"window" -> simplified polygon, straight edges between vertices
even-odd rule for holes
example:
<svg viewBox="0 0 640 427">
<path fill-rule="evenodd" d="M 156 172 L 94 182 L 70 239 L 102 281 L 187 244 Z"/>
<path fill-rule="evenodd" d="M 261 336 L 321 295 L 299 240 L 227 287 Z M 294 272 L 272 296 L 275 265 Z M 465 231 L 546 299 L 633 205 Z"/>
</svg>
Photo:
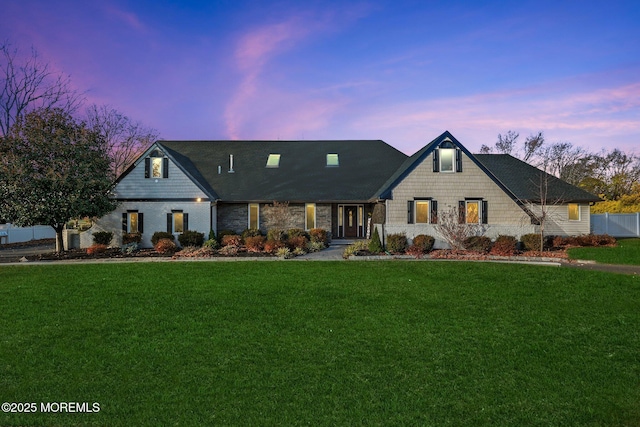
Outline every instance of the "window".
<svg viewBox="0 0 640 427">
<path fill-rule="evenodd" d="M 335 154 L 327 154 L 326 159 L 326 166 L 329 167 L 338 167 L 339 165 L 339 159 L 338 154 L 333 153 Z"/>
<path fill-rule="evenodd" d="M 479 210 L 480 210 L 478 201 L 466 201 L 466 223 L 469 224 L 479 223 Z"/>
<path fill-rule="evenodd" d="M 138 211 L 129 211 L 122 214 L 122 231 L 125 233 L 137 233 L 135 232 L 143 233 L 143 213 L 139 213 Z"/>
<path fill-rule="evenodd" d="M 459 202 L 459 223 L 464 224 L 488 224 L 488 203 L 486 200 L 476 199 L 470 199 L 468 200 Z"/>
<path fill-rule="evenodd" d="M 305 205 L 305 229 L 309 230 L 315 228 L 316 228 L 316 207 L 315 203 L 309 203 Z"/>
<path fill-rule="evenodd" d="M 157 151 L 153 153 L 152 152 L 152 156 L 145 159 L 145 178 L 152 178 L 156 179 L 161 178 L 168 178 L 168 158 L 159 156 L 161 155 Z M 154 153 L 158 156 L 153 156 Z"/>
<path fill-rule="evenodd" d="M 440 172 L 454 172 L 454 163 L 455 149 L 445 148 L 447 149 L 439 148 L 440 166 Z"/>
<path fill-rule="evenodd" d="M 180 210 L 176 210 L 167 214 L 167 232 L 172 233 L 182 233 L 186 230 L 188 230 L 188 214 Z"/>
<path fill-rule="evenodd" d="M 569 203 L 568 206 L 568 219 L 571 221 L 580 221 L 580 208 L 579 204 L 575 203 Z"/>
<path fill-rule="evenodd" d="M 251 229 L 259 229 L 259 204 L 255 203 L 250 203 L 248 211 L 249 211 L 248 218 L 248 228 Z"/>
<path fill-rule="evenodd" d="M 429 223 L 429 201 L 415 201 L 415 208 L 416 212 L 415 217 L 415 223 Z"/>
<path fill-rule="evenodd" d="M 280 159 L 281 155 L 279 154 L 269 154 L 266 165 L 267 168 L 278 168 L 279 166 Z"/>
</svg>

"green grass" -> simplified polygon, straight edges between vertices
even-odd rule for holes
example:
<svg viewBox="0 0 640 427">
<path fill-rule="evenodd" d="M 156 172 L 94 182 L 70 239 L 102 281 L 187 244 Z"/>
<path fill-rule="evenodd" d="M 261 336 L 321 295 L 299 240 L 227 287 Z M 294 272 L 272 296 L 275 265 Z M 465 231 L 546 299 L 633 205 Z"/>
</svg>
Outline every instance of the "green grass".
<svg viewBox="0 0 640 427">
<path fill-rule="evenodd" d="M 539 426 L 570 425 L 609 426 L 637 425 L 640 417 L 640 278 L 630 276 L 548 267 L 481 263 L 411 262 L 208 262 L 22 266 L 0 266 L 0 402 L 99 402 L 100 413 L 0 414 L 0 425 L 110 425 L 330 425 Z"/>
<path fill-rule="evenodd" d="M 573 248 L 568 250 L 568 256 L 572 259 L 594 260 L 600 263 L 613 264 L 640 265 L 640 239 L 619 239 L 616 247 L 593 247 Z"/>
</svg>

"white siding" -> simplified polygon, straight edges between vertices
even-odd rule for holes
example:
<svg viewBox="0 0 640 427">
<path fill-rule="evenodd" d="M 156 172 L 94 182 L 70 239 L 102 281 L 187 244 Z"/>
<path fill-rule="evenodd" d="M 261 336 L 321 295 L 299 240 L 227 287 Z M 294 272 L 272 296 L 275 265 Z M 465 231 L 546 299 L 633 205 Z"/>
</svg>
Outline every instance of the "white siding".
<svg viewBox="0 0 640 427">
<path fill-rule="evenodd" d="M 550 205 L 546 206 L 548 219 L 545 222 L 545 226 L 544 235 L 550 235 L 569 236 L 590 234 L 590 206 L 587 204 L 580 204 L 580 221 L 570 221 L 568 218 L 568 204 L 561 204 L 559 205 Z M 540 205 L 530 205 L 529 207 L 534 213 L 539 214 L 541 210 Z"/>
</svg>

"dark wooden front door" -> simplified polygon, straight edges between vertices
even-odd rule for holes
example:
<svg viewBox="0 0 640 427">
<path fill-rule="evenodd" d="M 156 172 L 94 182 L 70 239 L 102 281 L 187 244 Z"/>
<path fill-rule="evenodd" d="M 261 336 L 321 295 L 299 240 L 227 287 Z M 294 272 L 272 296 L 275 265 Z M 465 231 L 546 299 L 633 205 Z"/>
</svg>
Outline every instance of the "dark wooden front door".
<svg viewBox="0 0 640 427">
<path fill-rule="evenodd" d="M 345 219 L 344 217 L 345 231 L 345 237 L 358 237 L 358 227 L 357 206 L 345 206 L 344 211 Z"/>
</svg>

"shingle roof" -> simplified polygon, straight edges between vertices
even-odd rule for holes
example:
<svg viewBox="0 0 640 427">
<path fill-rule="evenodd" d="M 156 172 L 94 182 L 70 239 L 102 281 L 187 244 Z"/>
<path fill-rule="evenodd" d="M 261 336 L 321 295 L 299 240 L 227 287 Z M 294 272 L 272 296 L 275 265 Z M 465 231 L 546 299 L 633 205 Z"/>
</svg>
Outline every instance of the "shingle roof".
<svg viewBox="0 0 640 427">
<path fill-rule="evenodd" d="M 195 180 L 215 198 L 225 201 L 321 201 L 325 202 L 352 201 L 365 201 L 374 198 L 377 190 L 387 178 L 397 169 L 407 156 L 380 140 L 343 141 L 157 141 L 158 145 L 171 157 Z M 268 154 L 281 154 L 278 168 L 266 168 Z M 327 154 L 338 154 L 339 166 L 331 167 L 326 166 Z M 230 155 L 233 155 L 233 173 L 229 173 Z"/>
<path fill-rule="evenodd" d="M 501 183 L 520 201 L 537 202 L 541 201 L 541 181 L 547 180 L 547 202 L 595 202 L 600 200 L 597 196 L 546 173 L 541 170 L 507 154 L 475 154 L 476 159 Z"/>
</svg>

